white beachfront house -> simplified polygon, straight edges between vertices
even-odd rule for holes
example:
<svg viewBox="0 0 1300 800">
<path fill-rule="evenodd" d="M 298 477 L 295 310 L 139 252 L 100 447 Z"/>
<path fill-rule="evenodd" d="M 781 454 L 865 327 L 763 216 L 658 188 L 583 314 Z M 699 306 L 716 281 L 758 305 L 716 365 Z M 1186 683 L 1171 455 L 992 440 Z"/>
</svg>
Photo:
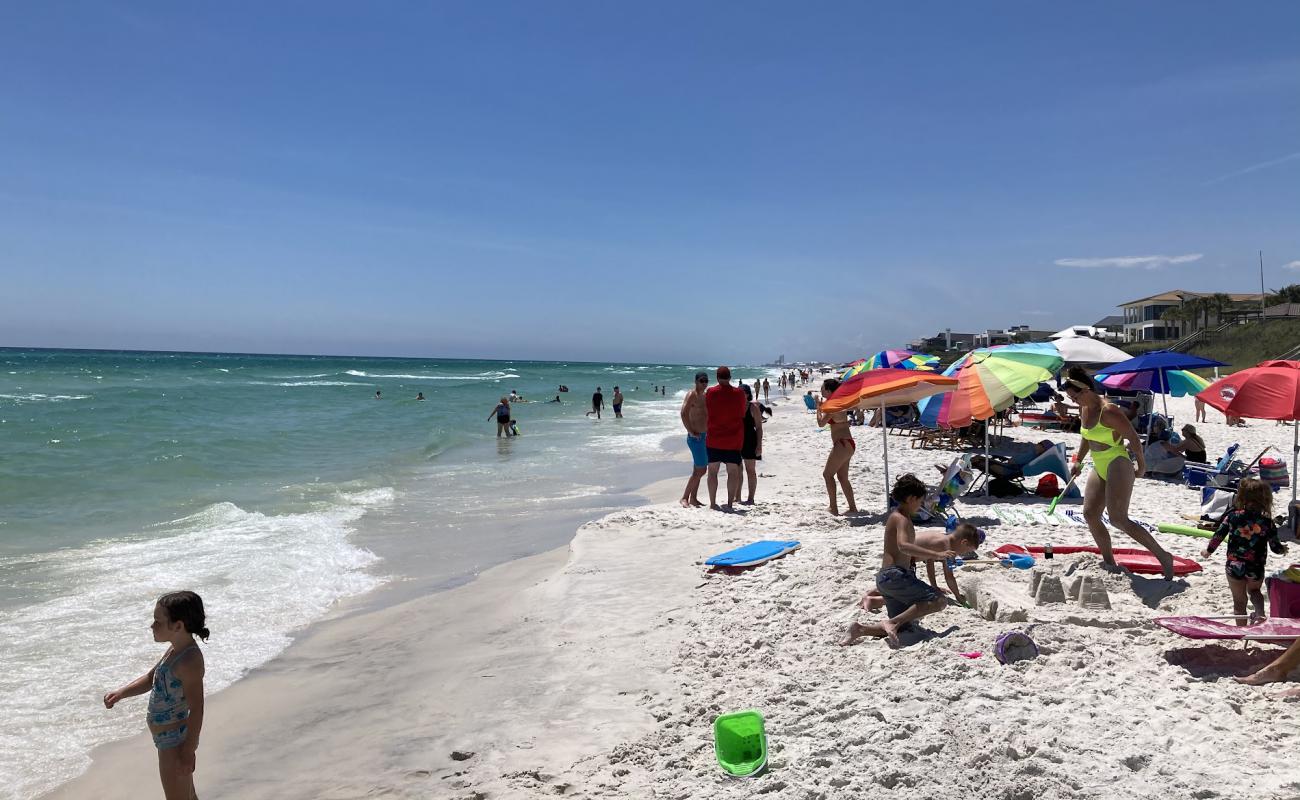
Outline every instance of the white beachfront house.
<svg viewBox="0 0 1300 800">
<path fill-rule="evenodd" d="M 1180 320 L 1165 319 L 1166 312 L 1197 299 L 1214 297 L 1216 293 L 1198 292 L 1177 289 L 1119 304 L 1122 310 L 1124 338 L 1126 342 L 1160 341 L 1173 341 L 1202 327 L 1217 325 L 1220 321 L 1218 312 L 1208 309 Z M 1261 293 L 1224 293 L 1234 308 L 1243 305 L 1260 303 Z"/>
</svg>

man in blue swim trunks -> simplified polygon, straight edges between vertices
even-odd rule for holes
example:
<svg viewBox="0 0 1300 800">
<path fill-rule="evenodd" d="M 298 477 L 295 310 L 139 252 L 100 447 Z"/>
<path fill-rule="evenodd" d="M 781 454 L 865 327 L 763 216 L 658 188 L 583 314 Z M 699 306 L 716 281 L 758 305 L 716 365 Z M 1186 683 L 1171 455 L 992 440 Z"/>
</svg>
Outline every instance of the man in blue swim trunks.
<svg viewBox="0 0 1300 800">
<path fill-rule="evenodd" d="M 698 491 L 702 478 L 707 473 L 708 459 L 706 441 L 707 421 L 708 417 L 705 394 L 710 379 L 706 372 L 701 371 L 696 374 L 692 390 L 687 393 L 681 409 L 681 419 L 687 431 L 687 444 L 692 456 L 693 469 L 680 503 L 684 507 L 702 507 L 702 503 L 698 498 Z"/>
</svg>

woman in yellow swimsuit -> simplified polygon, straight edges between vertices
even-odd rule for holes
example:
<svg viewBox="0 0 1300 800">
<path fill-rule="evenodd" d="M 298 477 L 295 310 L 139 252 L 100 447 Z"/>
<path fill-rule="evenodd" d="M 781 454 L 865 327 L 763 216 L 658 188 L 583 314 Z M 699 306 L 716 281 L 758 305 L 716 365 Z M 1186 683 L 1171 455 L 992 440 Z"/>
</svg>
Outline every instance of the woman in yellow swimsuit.
<svg viewBox="0 0 1300 800">
<path fill-rule="evenodd" d="M 1094 470 L 1087 480 L 1083 513 L 1105 563 L 1115 565 L 1110 534 L 1102 520 L 1103 510 L 1109 514 L 1111 525 L 1123 531 L 1149 551 L 1159 560 L 1166 580 L 1173 580 L 1173 556 L 1161 547 L 1150 533 L 1131 520 L 1128 512 L 1136 475 L 1145 473 L 1145 464 L 1140 438 L 1120 409 L 1103 401 L 1091 377 L 1080 367 L 1070 367 L 1064 383 L 1064 390 L 1079 407 L 1082 441 L 1072 466 L 1072 477 L 1081 474 L 1083 456 L 1092 454 Z M 1136 473 L 1132 459 L 1138 460 Z"/>
<path fill-rule="evenodd" d="M 857 513 L 853 491 L 849 481 L 848 468 L 856 447 L 848 420 L 848 410 L 828 414 L 818 409 L 816 415 L 818 427 L 829 425 L 834 447 L 828 457 L 823 474 L 829 498 L 829 512 L 834 515 L 839 515 L 837 500 L 836 487 L 837 478 L 847 503 L 847 513 Z M 836 379 L 827 379 L 822 386 L 822 398 L 829 397 L 840 385 Z"/>
</svg>

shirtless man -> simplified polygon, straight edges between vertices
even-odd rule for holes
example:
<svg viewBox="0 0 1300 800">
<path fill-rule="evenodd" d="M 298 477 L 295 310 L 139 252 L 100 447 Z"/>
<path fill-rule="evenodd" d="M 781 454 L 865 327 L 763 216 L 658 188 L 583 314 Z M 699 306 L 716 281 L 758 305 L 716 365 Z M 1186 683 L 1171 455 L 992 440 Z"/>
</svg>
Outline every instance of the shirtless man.
<svg viewBox="0 0 1300 800">
<path fill-rule="evenodd" d="M 977 533 L 963 533 L 962 541 L 958 543 L 956 532 L 952 538 L 938 532 L 927 532 L 918 538 L 911 520 L 912 515 L 920 508 L 927 491 L 925 484 L 913 475 L 905 474 L 898 479 L 890 495 L 898 504 L 886 522 L 881 570 L 876 574 L 876 589 L 884 601 L 888 618 L 877 624 L 852 623 L 840 645 L 851 645 L 864 636 L 885 637 L 891 646 L 899 645 L 898 631 L 921 617 L 941 611 L 947 604 L 939 589 L 921 581 L 915 574 L 915 561 L 944 562 L 945 579 L 955 591 L 956 583 L 947 561 L 957 556 L 953 546 L 961 547 L 963 553 L 977 546 Z"/>
<path fill-rule="evenodd" d="M 617 419 L 618 418 L 622 418 L 621 408 L 622 408 L 624 397 L 618 386 L 615 386 L 612 401 L 612 407 Z"/>
<path fill-rule="evenodd" d="M 687 393 L 682 406 L 680 416 L 687 433 L 687 444 L 692 456 L 693 468 L 680 503 L 684 507 L 700 507 L 704 504 L 698 498 L 698 491 L 701 480 L 707 471 L 708 461 L 706 442 L 707 420 L 707 409 L 705 401 L 705 392 L 708 386 L 709 379 L 706 372 L 696 372 L 693 388 Z"/>
</svg>

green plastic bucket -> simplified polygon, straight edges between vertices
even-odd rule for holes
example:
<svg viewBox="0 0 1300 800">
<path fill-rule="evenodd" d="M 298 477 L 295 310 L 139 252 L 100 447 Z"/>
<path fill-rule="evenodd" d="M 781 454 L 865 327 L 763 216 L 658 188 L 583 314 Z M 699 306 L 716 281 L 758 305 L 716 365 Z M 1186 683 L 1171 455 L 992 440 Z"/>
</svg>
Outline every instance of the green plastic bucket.
<svg viewBox="0 0 1300 800">
<path fill-rule="evenodd" d="M 743 777 L 755 775 L 763 769 L 767 760 L 767 744 L 763 716 L 757 710 L 745 710 L 718 716 L 714 722 L 715 754 L 720 767 L 731 776 Z"/>
</svg>

